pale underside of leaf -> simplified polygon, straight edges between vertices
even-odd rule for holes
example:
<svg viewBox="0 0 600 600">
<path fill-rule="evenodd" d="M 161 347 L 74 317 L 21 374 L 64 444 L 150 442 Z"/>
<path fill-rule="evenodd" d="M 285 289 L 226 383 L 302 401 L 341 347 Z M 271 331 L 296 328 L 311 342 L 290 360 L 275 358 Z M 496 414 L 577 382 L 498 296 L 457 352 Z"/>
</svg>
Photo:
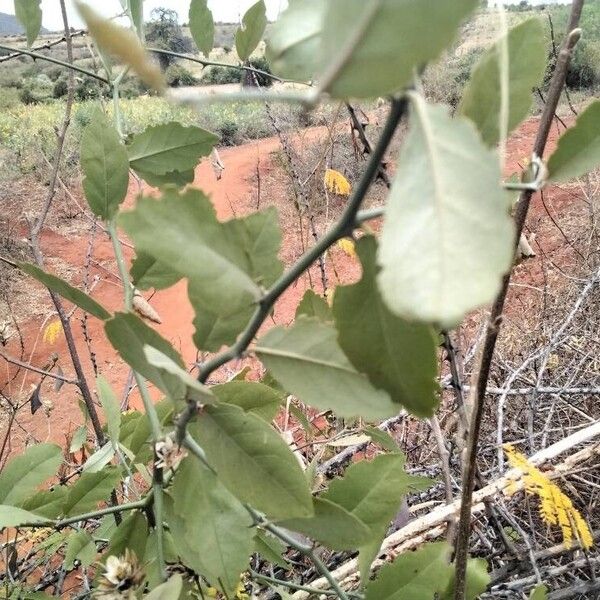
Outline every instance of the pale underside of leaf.
<svg viewBox="0 0 600 600">
<path fill-rule="evenodd" d="M 378 259 L 382 268 L 378 281 L 384 300 L 392 311 L 406 319 L 433 323 L 445 328 L 452 328 L 470 311 L 493 300 L 500 287 L 503 275 L 510 269 L 513 257 L 514 224 L 509 216 L 509 201 L 500 186 L 500 171 L 496 153 L 486 149 L 471 122 L 463 118 L 451 119 L 444 106 L 427 106 L 421 98 L 414 95 L 410 131 L 403 148 L 388 205 Z"/>
</svg>

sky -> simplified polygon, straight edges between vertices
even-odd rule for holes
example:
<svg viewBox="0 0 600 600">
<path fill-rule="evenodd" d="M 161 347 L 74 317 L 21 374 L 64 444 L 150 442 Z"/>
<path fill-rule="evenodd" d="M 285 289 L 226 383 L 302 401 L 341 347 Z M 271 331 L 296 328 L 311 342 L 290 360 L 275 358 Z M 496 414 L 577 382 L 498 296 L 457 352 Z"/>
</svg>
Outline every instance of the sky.
<svg viewBox="0 0 600 600">
<path fill-rule="evenodd" d="M 216 21 L 238 22 L 240 17 L 257 0 L 207 0 Z M 179 14 L 180 20 L 187 21 L 187 16 L 190 0 L 144 0 L 144 15 L 149 18 L 151 10 L 159 6 L 175 9 Z M 59 0 L 42 0 L 43 26 L 50 30 L 59 30 L 62 26 L 62 20 L 60 15 Z M 120 13 L 122 9 L 119 0 L 89 1 L 91 6 L 105 15 L 110 16 Z M 269 19 L 274 20 L 278 14 L 287 5 L 287 0 L 265 0 L 267 7 Z M 81 22 L 71 0 L 67 0 L 67 4 L 71 26 L 77 28 L 83 26 Z M 14 14 L 14 0 L 0 0 L 0 12 Z"/>
</svg>

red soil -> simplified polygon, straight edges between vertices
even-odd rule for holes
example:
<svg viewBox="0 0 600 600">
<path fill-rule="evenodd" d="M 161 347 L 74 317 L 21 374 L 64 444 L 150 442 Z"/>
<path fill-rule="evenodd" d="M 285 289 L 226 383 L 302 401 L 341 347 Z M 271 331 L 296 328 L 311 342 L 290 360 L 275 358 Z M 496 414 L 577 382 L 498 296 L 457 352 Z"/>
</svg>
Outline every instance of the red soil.
<svg viewBox="0 0 600 600">
<path fill-rule="evenodd" d="M 221 157 L 226 169 L 220 182 L 216 180 L 208 160 L 197 168 L 195 184 L 210 195 L 220 219 L 244 215 L 257 209 L 257 173 L 260 173 L 260 207 L 277 206 L 284 235 L 280 258 L 289 266 L 301 253 L 300 235 L 295 210 L 280 168 L 273 154 L 280 149 L 278 139 L 272 138 L 221 151 Z M 22 446 L 28 435 L 39 441 L 49 440 L 64 444 L 66 435 L 82 423 L 82 417 L 76 403 L 77 394 L 74 386 L 65 385 L 58 394 L 53 392 L 51 381 L 47 380 L 42 387 L 42 397 L 52 401 L 53 407 L 48 418 L 41 409 L 34 415 L 20 413 L 20 422 L 26 431 L 15 429 L 14 447 Z M 179 350 L 188 365 L 197 359 L 197 351 L 192 343 L 193 313 L 187 298 L 185 281 L 172 288 L 155 294 L 150 301 L 164 322 L 156 329 Z M 123 291 L 117 278 L 111 245 L 106 235 L 98 235 L 93 250 L 94 265 L 91 274 L 100 278 L 93 292 L 93 297 L 110 310 L 118 310 L 122 305 Z M 78 286 L 83 282 L 82 266 L 88 245 L 88 233 L 68 238 L 48 229 L 42 236 L 43 252 L 48 257 L 57 257 L 64 263 L 73 267 L 72 284 Z M 129 371 L 116 354 L 104 336 L 102 323 L 91 317 L 87 321 L 100 372 L 109 380 L 119 395 L 124 388 Z M 43 366 L 52 352 L 59 353 L 59 362 L 66 376 L 74 376 L 63 335 L 52 346 L 42 341 L 42 324 L 37 320 L 26 323 L 22 328 L 25 340 L 38 340 L 27 359 L 32 365 Z M 506 175 L 519 171 L 530 153 L 538 122 L 535 118 L 525 123 L 509 141 Z M 272 319 L 264 327 L 290 322 L 303 292 L 309 285 L 309 275 L 305 274 L 278 302 Z M 331 252 L 340 281 L 347 282 L 358 275 L 359 269 L 354 260 L 345 256 L 337 247 Z M 93 383 L 93 371 L 79 321 L 82 311 L 77 311 L 71 323 L 89 381 Z M 563 211 L 565 204 L 578 200 L 565 192 L 551 188 L 545 196 L 555 212 Z M 536 195 L 528 224 L 535 229 L 548 220 L 546 211 Z M 540 261 L 536 258 L 517 268 L 517 279 L 538 279 Z M 12 383 L 9 393 L 15 394 L 22 385 L 24 395 L 40 378 L 33 374 L 27 374 L 25 383 L 18 379 Z M 319 270 L 315 266 L 309 274 L 317 290 L 321 291 Z M 228 366 L 217 378 L 222 379 L 239 368 L 240 364 Z M 564 241 L 543 240 L 549 248 L 564 248 Z M 138 190 L 131 189 L 125 206 L 133 205 Z M 251 377 L 258 377 L 260 365 L 253 361 Z M 549 149 L 554 145 L 558 131 L 553 128 Z M 131 260 L 133 251 L 125 247 L 126 260 Z M 140 403 L 133 394 L 130 402 L 137 407 Z M 14 346 L 8 349 L 15 357 L 19 349 Z M 329 262 L 329 276 L 333 278 L 331 256 Z M 2 369 L 1 381 L 11 370 Z M 318 228 L 324 232 L 326 224 L 320 223 Z"/>
</svg>

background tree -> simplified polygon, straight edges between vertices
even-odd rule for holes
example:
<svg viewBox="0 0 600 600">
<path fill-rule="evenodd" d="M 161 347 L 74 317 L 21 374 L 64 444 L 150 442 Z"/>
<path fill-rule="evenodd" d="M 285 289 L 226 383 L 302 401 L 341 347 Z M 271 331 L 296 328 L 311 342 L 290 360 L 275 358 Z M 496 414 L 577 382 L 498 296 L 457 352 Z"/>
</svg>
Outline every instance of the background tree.
<svg viewBox="0 0 600 600">
<path fill-rule="evenodd" d="M 149 45 L 153 46 L 160 49 L 183 53 L 192 51 L 192 42 L 190 38 L 185 35 L 182 28 L 179 23 L 177 11 L 163 7 L 159 7 L 152 10 L 151 15 L 151 19 L 146 28 L 146 39 Z M 158 59 L 162 70 L 164 71 L 175 61 L 174 57 L 163 54 L 158 54 Z"/>
</svg>

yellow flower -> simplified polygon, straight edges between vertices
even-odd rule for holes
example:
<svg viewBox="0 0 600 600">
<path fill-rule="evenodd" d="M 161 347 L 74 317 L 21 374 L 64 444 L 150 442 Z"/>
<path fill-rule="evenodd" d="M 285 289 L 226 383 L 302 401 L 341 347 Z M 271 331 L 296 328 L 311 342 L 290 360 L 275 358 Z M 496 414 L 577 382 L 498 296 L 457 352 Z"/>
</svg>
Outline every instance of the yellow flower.
<svg viewBox="0 0 600 600">
<path fill-rule="evenodd" d="M 549 525 L 560 526 L 564 542 L 567 547 L 571 547 L 576 538 L 584 549 L 589 549 L 593 544 L 593 538 L 587 523 L 578 510 L 574 507 L 570 498 L 553 482 L 510 444 L 504 444 L 504 449 L 511 467 L 520 469 L 523 473 L 523 479 L 526 493 L 539 498 L 540 503 L 539 510 L 542 520 Z M 511 486 L 506 490 L 511 495 L 516 491 L 515 486 Z"/>
<path fill-rule="evenodd" d="M 332 193 L 344 196 L 348 196 L 351 191 L 351 185 L 341 173 L 335 170 L 329 169 L 325 170 L 324 183 L 325 187 Z"/>
<path fill-rule="evenodd" d="M 51 345 L 55 343 L 59 335 L 62 331 L 62 326 L 61 321 L 57 319 L 50 322 L 46 327 L 43 334 L 43 341 Z"/>
</svg>

